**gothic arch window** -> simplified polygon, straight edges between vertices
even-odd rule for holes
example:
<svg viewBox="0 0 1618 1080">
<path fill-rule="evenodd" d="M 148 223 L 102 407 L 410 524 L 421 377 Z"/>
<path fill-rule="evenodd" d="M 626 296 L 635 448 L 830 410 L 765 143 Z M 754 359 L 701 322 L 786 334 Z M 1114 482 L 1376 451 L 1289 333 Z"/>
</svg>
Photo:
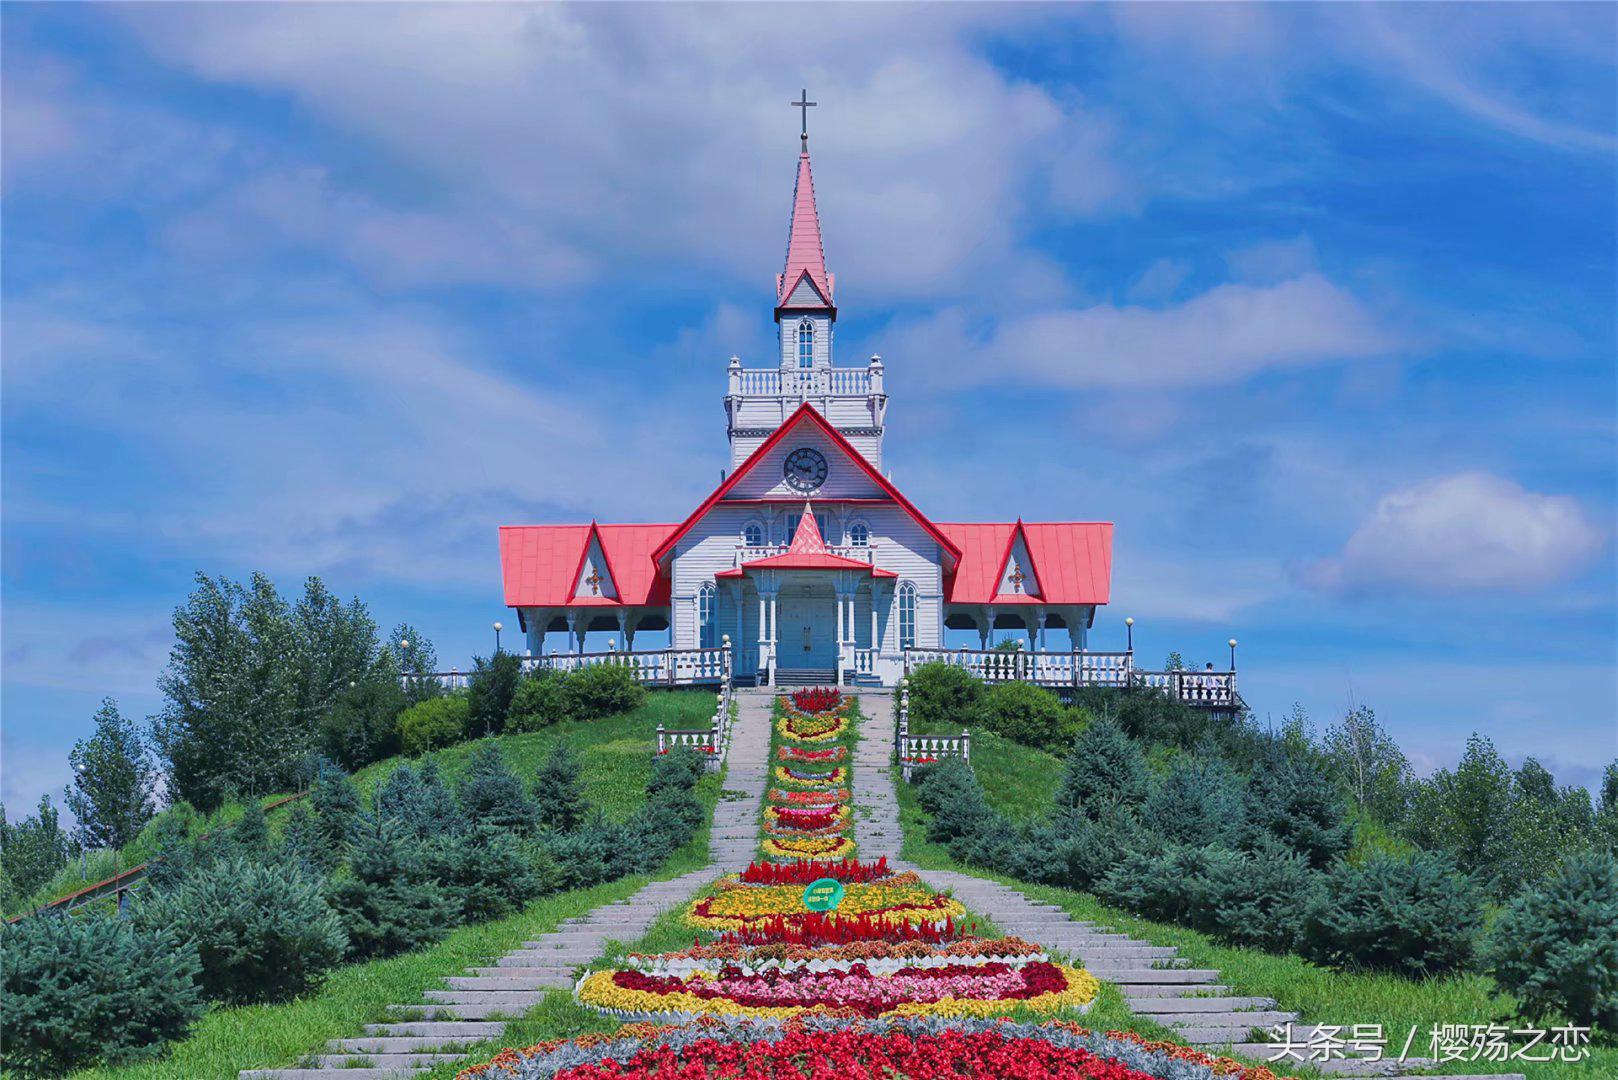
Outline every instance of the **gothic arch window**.
<svg viewBox="0 0 1618 1080">
<path fill-rule="evenodd" d="M 812 368 L 814 364 L 814 325 L 812 321 L 806 318 L 799 323 L 797 329 L 797 345 L 798 367 L 803 368 Z"/>
<path fill-rule="evenodd" d="M 765 543 L 765 530 L 761 521 L 750 521 L 743 528 L 743 543 L 749 547 L 763 547 Z"/>
<path fill-rule="evenodd" d="M 899 627 L 899 645 L 901 649 L 915 648 L 916 643 L 917 591 L 915 584 L 910 581 L 904 581 L 898 586 L 896 599 Z"/>
<path fill-rule="evenodd" d="M 699 633 L 699 646 L 703 648 L 713 648 L 718 646 L 717 623 L 717 588 L 712 582 L 704 584 L 699 588 L 697 596 L 697 609 Z"/>
<path fill-rule="evenodd" d="M 848 541 L 850 545 L 857 547 L 868 547 L 870 538 L 869 526 L 864 521 L 855 521 L 848 530 Z"/>
</svg>

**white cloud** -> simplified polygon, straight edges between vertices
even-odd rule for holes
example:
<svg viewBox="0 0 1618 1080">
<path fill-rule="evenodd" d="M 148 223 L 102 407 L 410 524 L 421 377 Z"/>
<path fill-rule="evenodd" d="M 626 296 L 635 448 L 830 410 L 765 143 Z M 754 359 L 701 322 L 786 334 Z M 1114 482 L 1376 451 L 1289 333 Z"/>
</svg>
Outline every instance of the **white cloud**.
<svg viewBox="0 0 1618 1080">
<path fill-rule="evenodd" d="M 1149 265 L 1129 288 L 1126 294 L 1131 301 L 1148 303 L 1166 300 L 1173 296 L 1191 272 L 1191 264 L 1186 260 L 1170 258 L 1159 258 Z"/>
<path fill-rule="evenodd" d="M 1319 263 L 1313 242 L 1307 235 L 1286 240 L 1269 240 L 1226 253 L 1225 260 L 1233 275 L 1239 280 L 1250 283 L 1272 283 L 1316 272 Z"/>
<path fill-rule="evenodd" d="M 1607 535 L 1573 498 L 1532 493 L 1510 480 L 1483 473 L 1468 472 L 1435 479 L 1385 495 L 1346 543 L 1340 555 L 1318 561 L 1302 574 L 1306 582 L 1323 591 L 1355 593 L 1390 587 L 1437 594 L 1477 591 L 1526 592 L 1558 583 L 1585 569 L 1606 544 Z"/>
</svg>

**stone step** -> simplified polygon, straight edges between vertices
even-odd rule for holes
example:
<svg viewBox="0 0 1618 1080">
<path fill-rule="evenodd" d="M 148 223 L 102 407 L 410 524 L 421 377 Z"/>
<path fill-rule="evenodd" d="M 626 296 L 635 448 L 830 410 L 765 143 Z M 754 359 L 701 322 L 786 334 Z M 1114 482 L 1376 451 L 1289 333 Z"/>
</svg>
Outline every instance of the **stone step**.
<svg viewBox="0 0 1618 1080">
<path fill-rule="evenodd" d="M 1254 1027 L 1268 1028 L 1276 1024 L 1298 1022 L 1298 1014 L 1292 1012 L 1247 1010 L 1227 1010 L 1222 1012 L 1190 1011 L 1154 1014 L 1151 1018 L 1155 1022 L 1178 1029 L 1230 1028 L 1248 1032 Z"/>
<path fill-rule="evenodd" d="M 520 1012 L 532 1005 L 539 1003 L 545 996 L 543 991 L 537 990 L 489 991 L 446 989 L 432 989 L 424 992 L 424 997 L 427 1001 L 440 1004 L 463 1005 L 501 1005 Z"/>
<path fill-rule="evenodd" d="M 468 976 L 452 977 L 445 980 L 446 984 L 451 990 L 464 991 L 525 991 L 570 986 L 575 982 L 570 973 L 542 973 L 530 975 L 514 973 L 514 969 L 496 969 L 506 971 L 504 975 L 496 977 L 486 976 Z"/>
<path fill-rule="evenodd" d="M 479 1021 L 520 1017 L 526 1011 L 527 1006 L 487 1004 L 417 1003 L 391 1007 L 396 1013 L 411 1020 L 432 1021 L 449 1021 L 464 1020 Z"/>
<path fill-rule="evenodd" d="M 499 1037 L 504 1031 L 507 1025 L 496 1022 L 455 1021 L 407 1021 L 381 1024 L 366 1024 L 363 1029 L 367 1035 L 389 1037 L 444 1036 L 463 1037 L 469 1040 L 478 1040 Z"/>
<path fill-rule="evenodd" d="M 558 972 L 568 972 L 589 961 L 581 960 L 576 964 L 568 963 L 565 958 L 550 952 L 537 953 L 524 951 L 520 953 L 507 954 L 496 959 L 496 967 L 467 969 L 482 974 L 492 974 L 505 969 L 527 969 L 548 970 Z"/>
<path fill-rule="evenodd" d="M 372 1036 L 340 1039 L 329 1041 L 328 1047 L 331 1051 L 360 1055 L 383 1054 L 409 1054 L 438 1051 L 449 1052 L 485 1040 L 460 1036 Z"/>
<path fill-rule="evenodd" d="M 1228 1044 L 1246 1043 L 1250 1041 L 1254 1027 L 1263 1028 L 1263 1024 L 1256 1024 L 1251 1027 L 1240 1024 L 1232 1025 L 1184 1026 L 1172 1025 L 1179 1036 L 1187 1042 L 1202 1047 L 1222 1047 Z M 1295 1025 L 1293 1029 L 1295 1042 L 1306 1042 L 1309 1036 L 1308 1031 Z"/>
<path fill-rule="evenodd" d="M 400 1054 L 333 1055 L 323 1055 L 316 1058 L 316 1063 L 324 1068 L 391 1067 L 398 1069 L 424 1069 L 441 1063 L 461 1060 L 462 1054 L 404 1053 Z"/>
<path fill-rule="evenodd" d="M 1179 968 L 1151 968 L 1129 967 L 1112 969 L 1103 976 L 1105 981 L 1123 984 L 1153 984 L 1162 983 L 1185 984 L 1202 984 L 1213 983 L 1221 973 L 1213 969 Z"/>
<path fill-rule="evenodd" d="M 1224 985 L 1203 983 L 1191 984 L 1143 984 L 1121 981 L 1116 984 L 1121 993 L 1127 998 L 1191 997 L 1197 995 L 1229 993 L 1230 988 Z"/>
<path fill-rule="evenodd" d="M 1177 997 L 1165 995 L 1145 996 L 1136 996 L 1132 993 L 1125 993 L 1125 1000 L 1131 1010 L 1137 1014 L 1150 1016 L 1155 1020 L 1159 1019 L 1156 1014 L 1227 1013 L 1272 1008 L 1276 1004 L 1273 999 L 1262 997 Z"/>
</svg>

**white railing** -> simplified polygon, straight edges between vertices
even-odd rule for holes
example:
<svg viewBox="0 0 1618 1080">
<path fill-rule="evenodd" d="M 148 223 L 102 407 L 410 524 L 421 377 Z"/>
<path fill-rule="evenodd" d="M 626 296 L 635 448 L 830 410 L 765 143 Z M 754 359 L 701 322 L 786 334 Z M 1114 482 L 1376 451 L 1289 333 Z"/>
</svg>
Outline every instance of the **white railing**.
<svg viewBox="0 0 1618 1080">
<path fill-rule="evenodd" d="M 1071 687 L 1142 688 L 1160 691 L 1189 705 L 1212 708 L 1237 708 L 1236 671 L 1191 670 L 1149 671 L 1135 668 L 1131 652 L 1049 652 L 921 648 L 905 649 L 904 671 L 906 675 L 923 663 L 942 663 L 962 668 L 988 683 L 1022 681 L 1049 687 Z"/>
<path fill-rule="evenodd" d="M 895 745 L 895 752 L 903 779 L 909 783 L 915 770 L 946 757 L 958 757 L 970 764 L 971 732 L 964 728 L 960 736 L 911 735 L 909 731 L 908 706 L 908 687 L 901 682 L 899 690 L 899 713 Z"/>
<path fill-rule="evenodd" d="M 740 567 L 747 563 L 761 559 L 786 554 L 791 547 L 788 543 L 758 545 L 737 545 L 734 550 L 733 567 Z M 827 551 L 832 554 L 874 564 L 876 545 L 850 545 L 827 545 Z"/>
<path fill-rule="evenodd" d="M 859 676 L 874 675 L 878 650 L 874 648 L 861 649 L 857 648 L 854 651 L 854 675 Z"/>
<path fill-rule="evenodd" d="M 796 397 L 822 395 L 833 396 L 860 397 L 882 392 L 874 386 L 870 369 L 864 367 L 814 369 L 740 369 L 736 392 L 742 395 Z"/>
<path fill-rule="evenodd" d="M 688 746 L 702 757 L 707 771 L 720 771 L 728 752 L 733 702 L 731 685 L 728 680 L 721 685 L 718 695 L 715 712 L 708 729 L 668 729 L 660 723 L 656 730 L 656 754 L 660 755 L 677 746 Z"/>
<path fill-rule="evenodd" d="M 590 653 L 553 653 L 549 655 L 520 654 L 524 674 L 544 669 L 569 672 L 602 665 L 616 665 L 631 668 L 639 682 L 648 685 L 677 686 L 711 684 L 730 685 L 732 672 L 731 647 L 727 644 L 712 648 L 629 651 L 612 650 Z M 400 676 L 403 684 L 424 680 L 434 681 L 447 690 L 467 689 L 471 673 L 452 670 L 447 672 L 407 673 Z"/>
</svg>

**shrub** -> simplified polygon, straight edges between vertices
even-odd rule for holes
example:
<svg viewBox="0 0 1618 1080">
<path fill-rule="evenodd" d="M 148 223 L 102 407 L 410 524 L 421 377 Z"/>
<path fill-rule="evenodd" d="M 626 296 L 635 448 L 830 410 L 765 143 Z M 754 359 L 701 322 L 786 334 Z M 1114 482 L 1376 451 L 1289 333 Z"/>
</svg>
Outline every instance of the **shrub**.
<svg viewBox="0 0 1618 1080">
<path fill-rule="evenodd" d="M 1152 744 L 1169 744 L 1189 748 L 1209 727 L 1198 711 L 1160 691 L 1138 688 L 1121 691 L 1109 688 L 1088 688 L 1078 691 L 1074 702 L 1100 717 L 1110 718 L 1132 738 Z"/>
<path fill-rule="evenodd" d="M 470 707 L 468 696 L 454 694 L 430 698 L 411 706 L 399 715 L 398 721 L 401 749 L 406 755 L 417 756 L 434 749 L 454 744 L 464 739 L 467 733 Z"/>
<path fill-rule="evenodd" d="M 1409 859 L 1375 856 L 1356 866 L 1339 861 L 1325 874 L 1304 909 L 1298 949 L 1306 956 L 1337 967 L 1383 969 L 1419 978 L 1465 967 L 1473 957 L 1475 932 L 1483 917 L 1482 897 L 1471 878 L 1458 872 L 1446 856 L 1420 852 Z"/>
<path fill-rule="evenodd" d="M 1270 753 L 1255 766 L 1247 787 L 1250 845 L 1257 845 L 1259 836 L 1265 832 L 1308 859 L 1314 867 L 1323 867 L 1348 849 L 1353 839 L 1353 828 L 1342 793 L 1334 781 L 1312 762 L 1296 754 Z"/>
<path fill-rule="evenodd" d="M 1006 682 L 990 688 L 984 696 L 982 706 L 982 726 L 990 731 L 1024 745 L 1057 753 L 1064 752 L 1071 744 L 1080 727 L 1075 712 L 1064 707 L 1054 693 L 1030 683 Z"/>
<path fill-rule="evenodd" d="M 423 763 L 419 772 L 406 763 L 395 769 L 379 787 L 372 798 L 378 815 L 398 821 L 408 835 L 420 839 L 457 828 L 461 822 L 461 816 L 454 798 L 444 785 L 435 762 L 430 759 Z"/>
<path fill-rule="evenodd" d="M 310 803 L 314 813 L 317 834 L 321 844 L 319 855 L 328 869 L 334 867 L 347 850 L 350 831 L 361 810 L 361 802 L 358 790 L 351 778 L 336 768 L 327 767 L 321 769 L 311 788 Z"/>
<path fill-rule="evenodd" d="M 1577 1024 L 1592 1024 L 1609 1031 L 1618 1030 L 1618 861 L 1608 852 L 1588 852 L 1571 855 L 1536 889 L 1523 893 L 1512 903 L 1495 928 L 1489 957 L 1496 980 L 1519 999 L 1523 1014 L 1536 1020 L 1550 1013 L 1561 1013 Z"/>
<path fill-rule="evenodd" d="M 501 651 L 488 658 L 475 657 L 466 697 L 468 705 L 466 731 L 471 738 L 502 734 L 511 709 L 512 702 L 522 676 L 521 659 L 514 654 Z"/>
<path fill-rule="evenodd" d="M 268 865 L 232 857 L 193 872 L 178 889 L 146 897 L 136 910 L 135 923 L 148 929 L 172 927 L 179 936 L 195 945 L 201 968 L 198 982 L 208 998 L 234 1004 L 289 999 L 319 984 L 327 970 L 342 960 L 348 942 L 341 923 L 324 901 L 317 880 L 293 867 Z"/>
<path fill-rule="evenodd" d="M 1142 805 L 1141 820 L 1145 827 L 1170 842 L 1195 846 L 1215 845 L 1233 848 L 1243 832 L 1245 809 L 1242 791 L 1236 779 L 1222 761 L 1181 756 L 1155 787 Z"/>
<path fill-rule="evenodd" d="M 566 743 L 558 743 L 537 772 L 534 799 L 539 827 L 557 831 L 569 831 L 577 827 L 587 816 L 589 805 L 584 794 L 579 759 Z"/>
<path fill-rule="evenodd" d="M 472 754 L 467 771 L 457 791 L 457 799 L 467 820 L 525 833 L 533 831 L 537 824 L 537 808 L 518 777 L 508 766 L 498 746 L 491 743 L 480 746 Z"/>
<path fill-rule="evenodd" d="M 588 887 L 618 876 L 618 868 L 625 855 L 628 839 L 624 829 L 609 822 L 598 813 L 573 832 L 542 838 L 546 852 L 556 868 L 558 887 L 565 890 Z"/>
<path fill-rule="evenodd" d="M 256 799 L 250 799 L 247 804 L 241 817 L 230 830 L 228 839 L 231 847 L 237 855 L 249 859 L 261 859 L 269 853 L 270 841 L 267 817 L 262 803 Z"/>
<path fill-rule="evenodd" d="M 1203 911 L 1197 922 L 1201 927 L 1234 944 L 1282 952 L 1292 948 L 1298 936 L 1303 910 L 1319 876 L 1303 857 L 1274 844 L 1258 852 L 1244 855 L 1235 862 L 1216 861 L 1205 866 L 1201 892 Z"/>
<path fill-rule="evenodd" d="M 469 830 L 442 834 L 428 843 L 424 852 L 425 869 L 459 906 L 459 918 L 463 921 L 477 921 L 506 914 L 539 893 L 541 884 L 520 844 L 512 834 L 488 825 L 478 825 Z"/>
<path fill-rule="evenodd" d="M 931 662 L 915 667 L 907 677 L 909 716 L 912 725 L 945 725 L 957 727 L 970 727 L 979 721 L 984 692 L 984 684 L 965 669 L 941 662 Z"/>
<path fill-rule="evenodd" d="M 513 697 L 507 730 L 520 733 L 536 731 L 550 725 L 571 719 L 572 701 L 568 690 L 569 678 L 566 673 L 549 668 L 538 671 L 524 678 L 520 683 Z"/>
<path fill-rule="evenodd" d="M 630 711 L 643 705 L 647 692 L 631 667 L 626 664 L 598 664 L 583 668 L 570 674 L 565 683 L 568 716 L 580 720 L 593 720 Z"/>
<path fill-rule="evenodd" d="M 1096 892 L 1106 900 L 1150 918 L 1177 922 L 1194 927 L 1208 928 L 1206 910 L 1206 882 L 1210 877 L 1224 878 L 1237 873 L 1243 868 L 1243 856 L 1238 852 L 1215 847 L 1196 848 L 1171 844 L 1157 852 L 1134 852 L 1126 854 L 1097 885 Z"/>
<path fill-rule="evenodd" d="M 307 872 L 318 875 L 325 869 L 327 860 L 320 853 L 320 842 L 316 822 L 307 802 L 302 801 L 292 805 L 288 811 L 281 838 L 280 855 L 282 860 Z"/>
<path fill-rule="evenodd" d="M 398 720 L 401 712 L 410 704 L 393 663 L 382 664 L 342 692 L 320 723 L 321 744 L 326 754 L 348 770 L 354 770 L 397 754 L 401 747 Z"/>
<path fill-rule="evenodd" d="M 205 1008 L 195 981 L 198 965 L 195 949 L 167 931 L 138 928 L 129 920 L 90 914 L 74 917 L 39 915 L 0 925 L 0 1029 L 6 1034 L 0 1045 L 0 1062 L 10 1075 L 60 1075 L 97 1063 L 115 1064 L 157 1056 L 166 1042 L 183 1037 Z"/>
<path fill-rule="evenodd" d="M 411 840 L 398 822 L 365 814 L 356 825 L 351 866 L 352 876 L 333 883 L 328 889 L 328 899 L 347 933 L 351 958 L 380 957 L 406 951 L 442 938 L 454 927 L 459 905 L 430 874 L 419 843 Z"/>
<path fill-rule="evenodd" d="M 1088 891 L 1130 852 L 1143 849 L 1156 842 L 1145 835 L 1135 818 L 1127 810 L 1113 813 L 1094 821 L 1074 810 L 1060 810 L 1052 818 L 1030 827 L 1028 841 L 1032 851 L 1041 855 L 1029 873 L 1033 881 Z"/>
<path fill-rule="evenodd" d="M 929 816 L 927 828 L 930 839 L 947 844 L 959 837 L 976 833 L 988 824 L 991 814 L 980 787 L 968 763 L 950 756 L 916 771 L 916 792 L 919 803 Z"/>
<path fill-rule="evenodd" d="M 1057 805 L 1076 809 L 1093 821 L 1120 809 L 1139 807 L 1148 793 L 1148 773 L 1145 759 L 1138 745 L 1117 725 L 1108 721 L 1098 721 L 1085 727 L 1075 740 L 1065 761 L 1063 778 L 1057 794 Z"/>
</svg>

